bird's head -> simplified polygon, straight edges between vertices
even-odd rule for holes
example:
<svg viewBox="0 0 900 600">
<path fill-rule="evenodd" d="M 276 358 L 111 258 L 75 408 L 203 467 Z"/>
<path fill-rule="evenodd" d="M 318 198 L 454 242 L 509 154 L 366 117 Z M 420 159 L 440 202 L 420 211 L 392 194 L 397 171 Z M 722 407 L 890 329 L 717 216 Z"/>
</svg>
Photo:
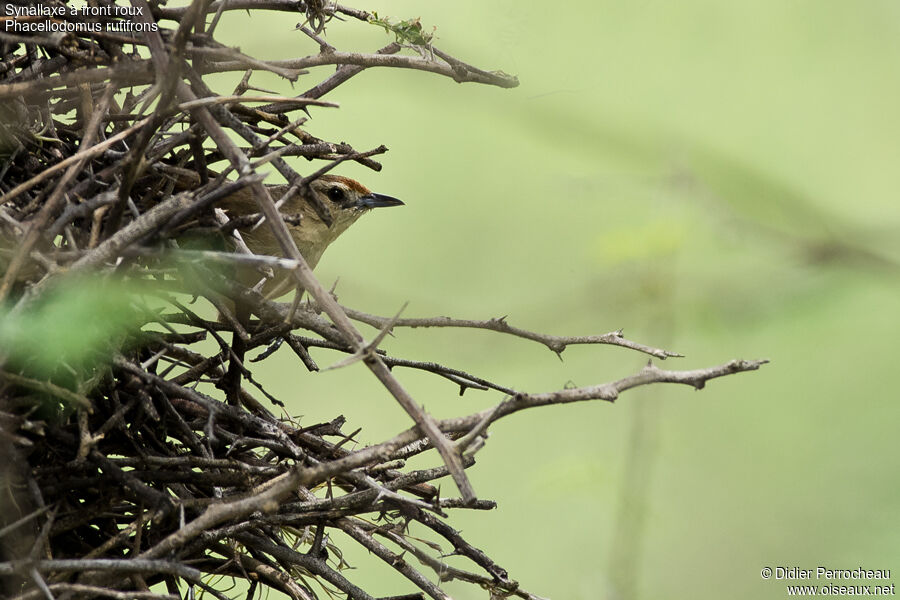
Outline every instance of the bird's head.
<svg viewBox="0 0 900 600">
<path fill-rule="evenodd" d="M 327 247 L 362 215 L 374 208 L 404 205 L 402 201 L 392 197 L 375 193 L 353 179 L 336 175 L 323 175 L 310 182 L 308 196 L 296 191 L 280 208 L 281 213 L 300 217 L 287 225 L 291 235 L 307 263 L 314 268 Z M 248 246 L 254 253 L 281 256 L 281 250 L 268 225 L 251 228 L 238 228 Z M 226 198 L 221 204 L 231 217 L 235 217 L 258 212 L 258 204 L 253 200 L 251 188 L 247 187 Z M 332 221 L 330 225 L 324 223 L 309 196 L 313 195 L 323 205 L 328 208 Z M 268 187 L 271 196 L 277 201 L 288 191 L 288 185 L 273 185 Z"/>
<path fill-rule="evenodd" d="M 392 197 L 375 193 L 353 179 L 336 175 L 323 175 L 310 183 L 309 190 L 330 212 L 333 221 L 329 226 L 323 221 L 310 200 L 298 193 L 281 208 L 283 213 L 300 213 L 300 224 L 288 226 L 292 235 L 305 259 L 313 266 L 317 263 L 324 249 L 345 231 L 361 216 L 373 208 L 404 205 L 402 201 Z"/>
<path fill-rule="evenodd" d="M 310 190 L 329 206 L 333 207 L 336 212 L 340 213 L 349 211 L 357 216 L 369 209 L 383 207 L 403 205 L 402 201 L 392 197 L 372 192 L 360 183 L 352 179 L 336 175 L 324 175 L 310 183 Z"/>
</svg>

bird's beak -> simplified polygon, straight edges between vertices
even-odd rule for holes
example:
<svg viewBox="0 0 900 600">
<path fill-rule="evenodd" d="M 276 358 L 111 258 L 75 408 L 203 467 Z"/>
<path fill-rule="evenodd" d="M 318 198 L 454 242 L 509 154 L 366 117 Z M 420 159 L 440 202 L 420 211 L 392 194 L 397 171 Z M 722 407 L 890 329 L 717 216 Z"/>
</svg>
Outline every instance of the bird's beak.
<svg viewBox="0 0 900 600">
<path fill-rule="evenodd" d="M 376 193 L 370 193 L 360 197 L 357 201 L 357 208 L 369 209 L 379 207 L 387 207 L 404 205 L 404 202 L 392 197 Z"/>
</svg>

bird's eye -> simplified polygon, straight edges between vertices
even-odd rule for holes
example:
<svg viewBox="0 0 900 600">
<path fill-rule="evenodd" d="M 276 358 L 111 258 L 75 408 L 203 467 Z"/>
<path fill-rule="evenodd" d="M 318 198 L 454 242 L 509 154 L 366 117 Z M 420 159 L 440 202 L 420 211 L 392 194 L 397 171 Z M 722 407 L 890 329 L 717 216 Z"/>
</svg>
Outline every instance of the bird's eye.
<svg viewBox="0 0 900 600">
<path fill-rule="evenodd" d="M 341 202 L 344 198 L 344 191 L 339 187 L 334 186 L 327 190 L 327 195 L 331 201 L 336 202 Z"/>
</svg>

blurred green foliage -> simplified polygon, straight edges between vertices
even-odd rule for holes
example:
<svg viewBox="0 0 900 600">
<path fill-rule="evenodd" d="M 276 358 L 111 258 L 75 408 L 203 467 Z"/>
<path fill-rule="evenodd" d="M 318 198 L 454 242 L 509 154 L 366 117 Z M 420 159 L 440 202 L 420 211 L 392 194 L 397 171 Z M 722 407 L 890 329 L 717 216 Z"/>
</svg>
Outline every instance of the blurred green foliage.
<svg viewBox="0 0 900 600">
<path fill-rule="evenodd" d="M 14 311 L 9 307 L 0 307 L 0 347 L 9 367 L 35 379 L 48 380 L 70 389 L 77 389 L 112 359 L 113 354 L 120 351 L 126 335 L 135 333 L 142 321 L 133 303 L 135 286 L 121 281 L 88 276 L 64 278 L 20 311 Z"/>
</svg>

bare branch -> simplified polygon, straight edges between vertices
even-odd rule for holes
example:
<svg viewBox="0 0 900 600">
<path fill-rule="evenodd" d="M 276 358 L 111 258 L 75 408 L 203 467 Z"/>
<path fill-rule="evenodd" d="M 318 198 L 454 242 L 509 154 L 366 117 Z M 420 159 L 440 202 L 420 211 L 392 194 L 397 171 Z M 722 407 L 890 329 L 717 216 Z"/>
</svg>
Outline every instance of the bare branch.
<svg viewBox="0 0 900 600">
<path fill-rule="evenodd" d="M 321 54 L 293 59 L 274 60 L 267 63 L 274 67 L 300 69 L 326 65 L 354 65 L 365 68 L 384 67 L 420 70 L 448 77 L 459 83 L 469 82 L 492 85 L 504 88 L 513 88 L 519 85 L 518 78 L 499 71 L 492 72 L 480 70 L 458 61 L 453 64 L 431 60 L 416 56 L 338 52 Z M 242 67 L 237 61 L 222 61 L 215 64 L 214 68 L 224 70 L 238 70 Z"/>
<path fill-rule="evenodd" d="M 456 319 L 448 317 L 434 317 L 430 318 L 407 318 L 399 319 L 394 323 L 394 327 L 425 328 L 443 327 L 456 328 L 473 328 L 499 332 L 539 342 L 559 356 L 569 345 L 586 344 L 600 344 L 613 345 L 631 349 L 662 359 L 673 357 L 682 357 L 683 355 L 662 349 L 652 347 L 626 339 L 621 330 L 599 335 L 581 336 L 554 336 L 529 331 L 509 325 L 505 317 L 483 320 Z M 389 322 L 387 318 L 362 312 L 348 307 L 342 307 L 348 316 L 353 319 L 381 329 Z"/>
</svg>

